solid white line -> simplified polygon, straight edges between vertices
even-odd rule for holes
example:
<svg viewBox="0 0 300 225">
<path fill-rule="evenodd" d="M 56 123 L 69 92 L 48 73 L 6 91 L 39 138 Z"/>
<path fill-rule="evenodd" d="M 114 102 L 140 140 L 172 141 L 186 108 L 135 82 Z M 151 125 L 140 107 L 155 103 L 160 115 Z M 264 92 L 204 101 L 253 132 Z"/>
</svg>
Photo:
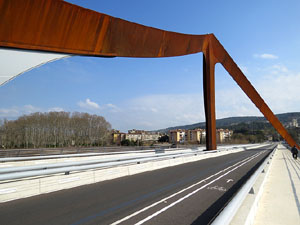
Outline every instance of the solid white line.
<svg viewBox="0 0 300 225">
<path fill-rule="evenodd" d="M 238 168 L 249 162 L 255 158 L 252 158 L 229 171 L 215 179 L 199 188 L 190 193 L 174 202 L 160 210 L 142 220 L 135 224 L 136 225 L 140 225 L 149 220 L 153 218 L 163 212 L 170 208 L 179 203 L 203 189 L 209 185 L 213 183 L 218 180 L 227 175 Z M 259 155 L 263 153 L 262 151 Z M 256 158 L 258 155 L 255 157 Z"/>
<path fill-rule="evenodd" d="M 165 201 L 180 194 L 181 193 L 192 188 L 197 185 L 204 182 L 221 173 L 239 164 L 252 158 L 256 157 L 262 153 L 261 151 L 261 153 L 257 153 L 239 162 L 224 169 L 202 180 L 194 184 L 190 185 L 190 186 L 179 191 L 175 193 L 148 206 L 119 220 L 111 224 L 112 225 L 116 225 L 121 223 L 143 212 Z"/>
</svg>

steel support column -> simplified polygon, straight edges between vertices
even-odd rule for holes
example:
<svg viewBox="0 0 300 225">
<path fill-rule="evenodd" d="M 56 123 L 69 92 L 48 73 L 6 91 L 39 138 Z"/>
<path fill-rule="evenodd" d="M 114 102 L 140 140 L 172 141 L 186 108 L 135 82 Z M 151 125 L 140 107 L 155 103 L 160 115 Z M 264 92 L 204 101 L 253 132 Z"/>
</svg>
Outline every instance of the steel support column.
<svg viewBox="0 0 300 225">
<path fill-rule="evenodd" d="M 214 150 L 217 148 L 216 141 L 216 127 L 215 104 L 215 65 L 214 58 L 210 49 L 210 47 L 208 47 L 205 52 L 204 50 L 203 59 L 203 81 L 204 103 L 205 110 L 206 124 L 206 150 Z"/>
</svg>

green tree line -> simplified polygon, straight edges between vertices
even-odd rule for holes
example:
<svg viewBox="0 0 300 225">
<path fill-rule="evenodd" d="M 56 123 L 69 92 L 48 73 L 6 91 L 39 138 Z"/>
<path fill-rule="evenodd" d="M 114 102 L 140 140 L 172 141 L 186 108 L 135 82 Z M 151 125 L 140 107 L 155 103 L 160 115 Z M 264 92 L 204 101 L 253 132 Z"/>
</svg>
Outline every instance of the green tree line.
<svg viewBox="0 0 300 225">
<path fill-rule="evenodd" d="M 234 143 L 257 143 L 262 142 L 267 140 L 268 136 L 270 136 L 272 132 L 276 132 L 274 128 L 269 123 L 265 122 L 253 122 L 249 123 L 240 123 L 233 125 L 227 126 L 226 128 L 233 130 L 233 134 L 231 138 L 231 142 Z M 275 138 L 275 133 L 274 136 Z"/>
<path fill-rule="evenodd" d="M 0 148 L 25 148 L 58 147 L 81 146 L 103 146 L 110 142 L 110 135 L 111 125 L 106 121 L 104 117 L 96 115 L 91 115 L 87 113 L 82 113 L 76 112 L 72 113 L 66 112 L 56 112 L 42 113 L 39 112 L 28 115 L 20 116 L 17 120 L 4 120 L 0 126 Z"/>
</svg>

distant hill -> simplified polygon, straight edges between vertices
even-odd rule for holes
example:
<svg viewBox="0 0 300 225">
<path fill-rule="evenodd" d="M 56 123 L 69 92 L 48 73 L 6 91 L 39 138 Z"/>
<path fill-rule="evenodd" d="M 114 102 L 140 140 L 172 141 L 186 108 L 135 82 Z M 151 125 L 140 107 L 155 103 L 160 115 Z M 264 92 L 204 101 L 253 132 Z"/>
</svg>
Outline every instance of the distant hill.
<svg viewBox="0 0 300 225">
<path fill-rule="evenodd" d="M 219 119 L 216 120 L 216 126 L 217 128 L 221 128 L 235 125 L 241 123 L 263 122 L 267 122 L 267 121 L 264 117 L 250 116 L 245 116 L 243 117 L 231 117 L 227 118 Z M 292 113 L 288 113 L 276 114 L 277 118 L 279 119 L 281 123 L 286 124 L 292 121 L 292 119 L 297 119 L 300 125 L 300 112 L 290 112 Z M 160 132 L 168 132 L 169 130 L 180 129 L 188 129 L 205 128 L 205 122 L 201 122 L 195 124 L 170 127 L 163 129 L 157 130 Z"/>
</svg>

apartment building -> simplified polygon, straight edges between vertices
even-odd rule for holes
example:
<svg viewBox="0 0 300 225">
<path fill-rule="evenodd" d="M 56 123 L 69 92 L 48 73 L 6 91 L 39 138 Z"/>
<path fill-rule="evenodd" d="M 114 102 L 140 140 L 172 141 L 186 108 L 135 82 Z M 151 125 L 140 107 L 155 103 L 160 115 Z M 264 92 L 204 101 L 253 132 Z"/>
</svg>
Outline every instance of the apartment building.
<svg viewBox="0 0 300 225">
<path fill-rule="evenodd" d="M 169 133 L 169 142 L 174 143 L 184 143 L 185 141 L 186 134 L 185 130 L 178 129 L 176 130 L 170 130 Z"/>
<path fill-rule="evenodd" d="M 120 145 L 122 140 L 124 140 L 126 135 L 126 134 L 121 132 L 118 130 L 112 130 L 112 142 L 118 145 Z"/>
<path fill-rule="evenodd" d="M 178 130 L 171 130 L 169 133 L 170 139 L 169 137 L 170 143 L 189 143 L 193 144 L 200 143 L 205 143 L 206 134 L 206 130 L 204 129 L 185 130 L 181 129 L 176 129 Z M 232 135 L 233 131 L 226 129 L 217 129 L 216 138 L 217 138 L 217 142 L 222 143 L 229 139 Z"/>
<path fill-rule="evenodd" d="M 117 130 L 113 130 L 112 134 L 113 138 L 113 143 L 120 144 L 122 140 L 126 140 L 125 139 L 136 142 L 137 141 L 158 141 L 161 135 L 157 132 L 153 132 L 141 130 L 131 129 L 133 130 L 128 130 L 128 133 L 121 133 L 121 132 Z"/>
<path fill-rule="evenodd" d="M 197 129 L 193 130 L 187 130 L 186 132 L 186 136 L 185 140 L 190 143 L 203 143 L 206 135 L 206 133 L 204 129 Z"/>
<path fill-rule="evenodd" d="M 203 143 L 204 139 L 205 139 L 206 133 L 204 129 L 185 130 L 181 129 L 176 129 L 178 130 L 171 130 L 169 133 L 169 137 L 170 143 Z"/>
<path fill-rule="evenodd" d="M 222 143 L 223 143 L 227 140 L 229 140 L 233 133 L 233 131 L 232 130 L 224 129 L 217 129 L 217 135 L 216 133 L 217 142 Z"/>
</svg>

